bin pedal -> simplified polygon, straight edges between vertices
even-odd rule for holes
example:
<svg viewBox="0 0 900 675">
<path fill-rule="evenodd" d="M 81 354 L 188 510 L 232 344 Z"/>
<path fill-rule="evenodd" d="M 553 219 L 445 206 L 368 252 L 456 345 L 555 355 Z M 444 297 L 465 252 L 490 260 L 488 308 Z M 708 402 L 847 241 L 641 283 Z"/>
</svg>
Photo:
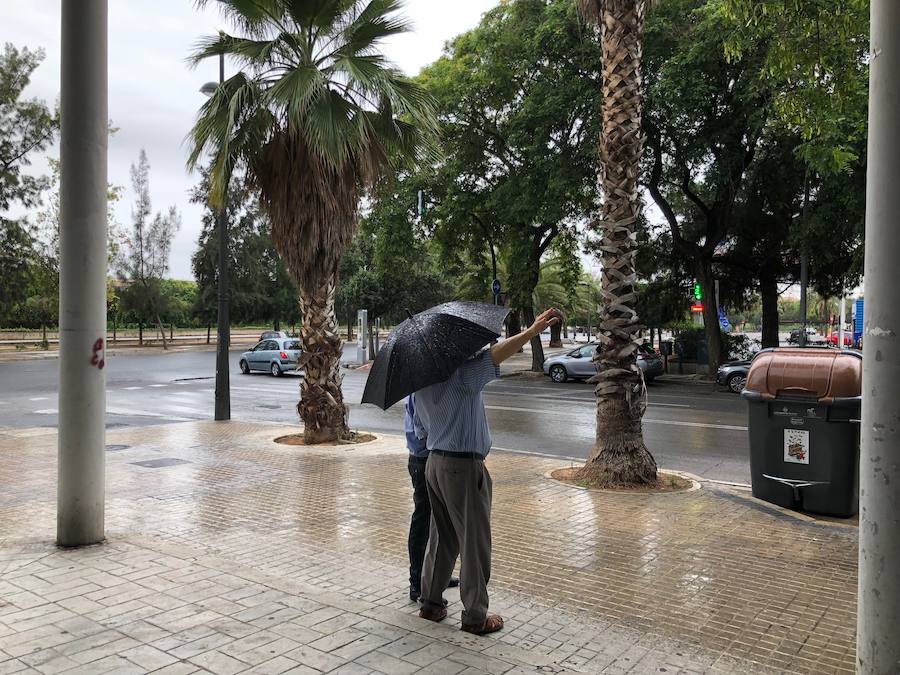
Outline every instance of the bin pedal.
<svg viewBox="0 0 900 675">
<path fill-rule="evenodd" d="M 820 485 L 826 485 L 830 484 L 830 481 L 816 481 L 800 480 L 783 478 L 766 474 L 763 474 L 763 477 L 786 485 L 792 488 L 794 495 L 794 499 L 796 503 L 801 503 L 800 489 L 802 488 Z"/>
</svg>

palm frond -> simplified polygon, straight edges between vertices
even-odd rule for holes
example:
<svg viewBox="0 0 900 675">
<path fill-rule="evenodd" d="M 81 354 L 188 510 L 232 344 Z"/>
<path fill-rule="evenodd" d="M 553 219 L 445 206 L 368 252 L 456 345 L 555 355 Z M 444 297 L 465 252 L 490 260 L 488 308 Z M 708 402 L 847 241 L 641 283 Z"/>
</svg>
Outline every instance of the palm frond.
<svg viewBox="0 0 900 675">
<path fill-rule="evenodd" d="M 408 30 L 408 22 L 399 16 L 402 0 L 222 0 L 219 5 L 234 28 L 233 33 L 199 40 L 190 59 L 192 64 L 223 54 L 243 70 L 220 87 L 201 110 L 190 136 L 189 166 L 196 166 L 205 154 L 212 154 L 213 199 L 218 201 L 235 165 L 244 164 L 248 181 L 258 190 L 261 202 L 273 221 L 273 238 L 299 284 L 310 289 L 337 268 L 337 263 L 355 228 L 360 194 L 385 174 L 394 162 L 422 159 L 424 151 L 433 150 L 438 128 L 433 100 L 426 91 L 399 72 L 376 48 L 384 38 Z M 212 0 L 196 0 L 201 7 Z"/>
</svg>

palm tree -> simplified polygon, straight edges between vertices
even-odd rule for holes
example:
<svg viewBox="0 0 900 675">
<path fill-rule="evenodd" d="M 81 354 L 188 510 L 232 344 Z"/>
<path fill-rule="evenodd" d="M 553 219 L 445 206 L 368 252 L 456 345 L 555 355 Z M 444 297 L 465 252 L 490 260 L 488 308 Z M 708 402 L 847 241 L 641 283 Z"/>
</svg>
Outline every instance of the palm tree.
<svg viewBox="0 0 900 675">
<path fill-rule="evenodd" d="M 636 363 L 639 323 L 634 307 L 636 299 L 635 286 L 636 225 L 640 208 L 638 182 L 643 142 L 641 131 L 641 59 L 646 0 L 578 0 L 583 15 L 599 26 L 601 40 L 602 96 L 602 127 L 599 143 L 600 158 L 599 175 L 603 197 L 600 221 L 597 228 L 601 238 L 600 246 L 602 305 L 599 327 L 600 346 L 595 357 L 599 370 L 596 380 L 597 414 L 596 443 L 588 460 L 579 473 L 582 479 L 609 484 L 643 484 L 655 482 L 657 467 L 643 440 L 641 421 L 646 405 L 646 392 L 641 372 Z"/>
<path fill-rule="evenodd" d="M 239 35 L 221 34 L 200 40 L 190 60 L 194 64 L 223 53 L 242 70 L 224 82 L 201 109 L 191 133 L 189 167 L 196 167 L 206 152 L 211 152 L 212 203 L 219 204 L 234 168 L 240 164 L 272 223 L 272 238 L 299 290 L 304 375 L 298 407 L 307 443 L 325 442 L 349 435 L 339 367 L 342 344 L 333 310 L 338 265 L 357 228 L 360 199 L 365 190 L 383 177 L 395 159 L 414 159 L 436 127 L 433 105 L 427 94 L 384 59 L 378 48 L 382 39 L 408 30 L 408 23 L 397 16 L 402 0 L 219 0 L 218 4 Z M 198 7 L 210 4 L 211 0 L 197 0 Z"/>
</svg>

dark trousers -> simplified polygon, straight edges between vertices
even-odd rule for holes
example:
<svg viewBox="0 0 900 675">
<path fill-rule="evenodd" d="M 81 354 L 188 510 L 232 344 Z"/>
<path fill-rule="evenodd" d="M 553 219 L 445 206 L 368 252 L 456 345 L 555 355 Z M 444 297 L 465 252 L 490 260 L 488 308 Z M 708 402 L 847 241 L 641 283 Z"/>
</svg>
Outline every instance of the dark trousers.
<svg viewBox="0 0 900 675">
<path fill-rule="evenodd" d="M 431 511 L 425 475 L 427 458 L 409 457 L 408 470 L 412 481 L 414 508 L 410 523 L 408 546 L 410 565 L 410 586 L 412 590 L 420 591 L 422 570 L 430 529 Z"/>
<path fill-rule="evenodd" d="M 427 483 L 432 514 L 430 538 L 422 578 L 422 595 L 423 607 L 435 610 L 443 607 L 442 592 L 446 588 L 458 557 L 460 558 L 460 596 L 465 609 L 462 614 L 462 624 L 479 625 L 486 620 L 489 601 L 487 589 L 491 568 L 491 528 L 492 480 L 483 460 L 443 456 L 432 452 L 427 463 Z"/>
</svg>

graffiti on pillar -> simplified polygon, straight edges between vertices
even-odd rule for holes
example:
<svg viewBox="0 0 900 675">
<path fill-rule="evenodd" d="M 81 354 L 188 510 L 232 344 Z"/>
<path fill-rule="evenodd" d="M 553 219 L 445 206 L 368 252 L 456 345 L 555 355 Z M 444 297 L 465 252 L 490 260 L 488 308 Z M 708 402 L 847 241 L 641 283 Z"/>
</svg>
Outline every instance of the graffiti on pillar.
<svg viewBox="0 0 900 675">
<path fill-rule="evenodd" d="M 92 352 L 91 365 L 96 367 L 101 370 L 105 367 L 104 340 L 103 338 L 98 338 L 94 343 Z"/>
</svg>

